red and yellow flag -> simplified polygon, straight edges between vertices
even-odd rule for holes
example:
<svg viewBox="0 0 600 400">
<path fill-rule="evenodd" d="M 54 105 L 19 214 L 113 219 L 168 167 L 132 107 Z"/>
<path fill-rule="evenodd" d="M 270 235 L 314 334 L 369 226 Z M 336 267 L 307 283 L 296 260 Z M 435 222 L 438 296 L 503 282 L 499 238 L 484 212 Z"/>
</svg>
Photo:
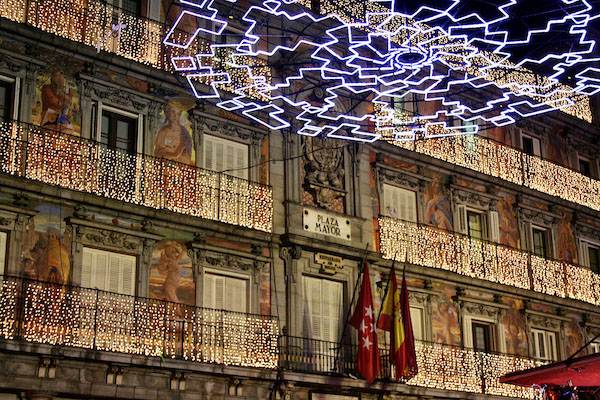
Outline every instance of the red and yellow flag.
<svg viewBox="0 0 600 400">
<path fill-rule="evenodd" d="M 396 372 L 395 376 L 397 382 L 401 377 L 408 380 L 417 374 L 417 364 L 414 340 L 410 315 L 410 309 L 408 301 L 408 292 L 406 286 L 406 280 L 404 274 L 403 277 L 401 290 L 398 290 L 398 285 L 395 271 L 392 269 L 387 291 L 383 304 L 380 317 L 378 324 L 379 328 L 390 332 L 390 361 L 395 367 Z"/>
</svg>

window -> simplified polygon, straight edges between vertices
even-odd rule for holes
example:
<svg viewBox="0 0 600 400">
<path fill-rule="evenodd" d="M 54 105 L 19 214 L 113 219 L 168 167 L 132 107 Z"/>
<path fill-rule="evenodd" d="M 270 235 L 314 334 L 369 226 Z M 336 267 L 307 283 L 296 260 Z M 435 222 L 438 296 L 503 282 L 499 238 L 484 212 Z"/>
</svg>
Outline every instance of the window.
<svg viewBox="0 0 600 400">
<path fill-rule="evenodd" d="M 122 254 L 84 247 L 83 252 L 81 279 L 81 285 L 84 287 L 130 295 L 135 295 L 136 263 L 136 257 Z"/>
<path fill-rule="evenodd" d="M 541 147 L 539 139 L 525 134 L 521 134 L 521 140 L 522 148 L 524 153 L 534 156 L 541 156 Z"/>
<path fill-rule="evenodd" d="M 307 276 L 303 276 L 304 319 L 304 325 L 305 335 L 310 338 L 324 341 L 335 342 L 339 340 L 341 322 L 343 286 L 341 282 Z"/>
<path fill-rule="evenodd" d="M 413 331 L 413 333 L 415 340 L 424 340 L 424 325 L 423 312 L 424 312 L 423 308 L 414 307 L 410 307 L 410 312 L 411 320 Z"/>
<path fill-rule="evenodd" d="M 532 252 L 537 255 L 541 257 L 548 257 L 548 237 L 547 239 L 548 232 L 547 230 L 534 227 L 532 229 Z"/>
<path fill-rule="evenodd" d="M 203 306 L 207 308 L 246 313 L 248 312 L 247 300 L 248 294 L 248 280 L 240 277 L 221 275 L 210 272 L 205 272 L 204 276 L 203 297 Z"/>
<path fill-rule="evenodd" d="M 484 235 L 483 234 L 482 215 L 476 212 L 468 210 L 467 213 L 468 233 L 470 237 L 478 239 L 483 239 Z"/>
<path fill-rule="evenodd" d="M 464 234 L 466 234 L 475 239 L 483 239 L 498 242 L 499 240 L 499 226 L 498 211 L 484 211 L 467 208 L 467 206 L 463 204 L 458 204 L 455 209 L 455 231 Z"/>
<path fill-rule="evenodd" d="M 389 185 L 385 184 L 383 186 L 383 215 L 411 222 L 417 222 L 416 192 Z"/>
<path fill-rule="evenodd" d="M 590 353 L 600 353 L 600 341 L 596 341 L 591 343 L 590 344 Z"/>
<path fill-rule="evenodd" d="M 557 361 L 557 352 L 556 333 L 542 330 L 535 329 L 531 329 L 531 342 L 533 357 L 538 359 L 552 361 Z"/>
<path fill-rule="evenodd" d="M 593 271 L 600 274 L 600 245 L 593 243 L 585 241 L 581 241 L 580 250 L 580 257 L 579 261 L 581 265 L 588 267 Z"/>
<path fill-rule="evenodd" d="M 125 151 L 131 153 L 135 153 L 137 149 L 137 137 L 138 119 L 133 117 L 129 116 L 110 110 L 102 109 L 101 127 L 101 132 L 100 139 L 101 143 L 108 145 L 109 147 Z"/>
<path fill-rule="evenodd" d="M 6 259 L 7 241 L 7 233 L 5 232 L 0 232 L 0 275 L 3 275 L 5 270 Z"/>
<path fill-rule="evenodd" d="M 142 7 L 141 6 L 141 0 L 120 0 L 119 3 L 119 7 L 125 12 L 139 16 L 141 16 Z"/>
<path fill-rule="evenodd" d="M 244 179 L 248 179 L 248 146 L 243 144 L 209 135 L 205 135 L 204 140 L 204 168 L 210 170 L 219 172 L 224 171 L 229 175 Z"/>
<path fill-rule="evenodd" d="M 10 80 L 4 80 L 0 75 L 0 120 L 7 120 L 12 119 L 13 115 L 13 111 L 15 91 L 15 86 L 14 81 Z"/>
<path fill-rule="evenodd" d="M 488 322 L 476 321 L 472 321 L 472 331 L 473 347 L 475 350 L 487 352 L 494 350 L 492 345 L 493 343 L 493 324 Z"/>
<path fill-rule="evenodd" d="M 579 157 L 578 162 L 579 166 L 579 170 L 582 174 L 587 176 L 591 176 L 591 166 L 590 161 Z"/>
</svg>

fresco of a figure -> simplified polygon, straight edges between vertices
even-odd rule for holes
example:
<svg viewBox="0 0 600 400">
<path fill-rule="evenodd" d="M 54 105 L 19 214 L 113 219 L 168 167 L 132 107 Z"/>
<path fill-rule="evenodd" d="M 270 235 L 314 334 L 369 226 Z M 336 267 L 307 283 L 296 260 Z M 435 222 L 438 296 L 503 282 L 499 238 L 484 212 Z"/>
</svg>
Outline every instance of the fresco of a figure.
<svg viewBox="0 0 600 400">
<path fill-rule="evenodd" d="M 560 164 L 564 166 L 568 166 L 567 145 L 565 137 L 563 136 L 563 132 L 562 128 L 556 128 L 549 132 L 547 136 L 548 140 L 547 147 L 547 151 L 548 159 L 556 163 Z"/>
<path fill-rule="evenodd" d="M 514 354 L 524 356 L 528 356 L 528 343 L 526 335 L 525 321 L 520 310 L 523 308 L 523 304 L 522 300 L 509 298 L 504 299 L 504 303 L 511 307 L 507 310 L 504 316 L 503 323 L 506 345 L 506 350 L 508 354 Z"/>
<path fill-rule="evenodd" d="M 570 319 L 568 323 L 565 324 L 566 352 L 567 355 L 572 355 L 582 347 L 587 341 L 585 333 L 582 327 L 582 319 L 581 315 L 572 313 L 564 315 Z M 579 355 L 586 354 L 584 353 Z"/>
<path fill-rule="evenodd" d="M 451 231 L 453 228 L 453 219 L 448 192 L 443 182 L 444 178 L 441 174 L 434 174 L 433 179 L 425 188 L 425 222 L 435 227 Z"/>
<path fill-rule="evenodd" d="M 26 232 L 21 253 L 20 272 L 24 277 L 60 284 L 69 284 L 71 271 L 71 260 L 70 256 L 71 238 L 64 228 L 65 211 L 58 207 L 49 205 L 39 205 L 34 209 L 39 212 L 33 219 Z"/>
<path fill-rule="evenodd" d="M 557 238 L 556 242 L 558 254 L 556 258 L 573 263 L 578 263 L 577 248 L 576 242 L 571 223 L 573 217 L 571 213 L 564 212 L 560 212 L 563 216 L 559 221 L 557 225 Z"/>
<path fill-rule="evenodd" d="M 181 101 L 173 99 L 168 101 L 159 117 L 159 126 L 161 126 L 156 135 L 154 143 L 154 156 L 191 165 L 195 165 L 195 152 L 194 148 L 191 121 L 189 120 L 187 111 L 193 107 L 193 103 L 189 101 Z"/>
<path fill-rule="evenodd" d="M 520 235 L 517 220 L 517 216 L 513 205 L 517 202 L 514 194 L 506 197 L 502 197 L 497 203 L 499 221 L 500 243 L 506 246 L 516 248 L 520 248 Z"/>
<path fill-rule="evenodd" d="M 492 125 L 492 126 L 486 128 L 485 135 L 489 138 L 506 145 L 511 146 L 512 141 L 508 129 L 505 127 L 500 127 Z"/>
<path fill-rule="evenodd" d="M 432 319 L 433 339 L 435 342 L 453 345 L 461 345 L 461 331 L 458 320 L 458 315 L 457 310 L 451 299 L 455 292 L 454 288 L 440 285 L 437 290 L 440 294 L 438 303 L 434 303 Z"/>
<path fill-rule="evenodd" d="M 192 260 L 187 254 L 187 249 L 184 240 L 172 239 L 160 241 L 153 253 L 150 272 L 150 297 L 157 299 L 194 306 L 195 304 L 195 284 L 193 274 Z"/>
<path fill-rule="evenodd" d="M 79 135 L 81 131 L 81 118 L 79 98 L 79 92 L 75 80 L 62 70 L 64 69 L 56 66 L 39 75 L 36 81 L 35 88 L 36 92 L 32 110 L 32 123 L 36 124 L 48 129 L 76 135 Z"/>
</svg>

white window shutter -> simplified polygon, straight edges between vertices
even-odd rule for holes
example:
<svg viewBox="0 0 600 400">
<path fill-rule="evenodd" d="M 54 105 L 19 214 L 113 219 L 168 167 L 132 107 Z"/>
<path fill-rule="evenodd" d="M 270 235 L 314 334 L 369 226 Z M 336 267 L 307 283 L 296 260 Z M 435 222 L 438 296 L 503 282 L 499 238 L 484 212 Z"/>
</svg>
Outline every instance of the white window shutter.
<svg viewBox="0 0 600 400">
<path fill-rule="evenodd" d="M 536 138 L 533 138 L 533 146 L 534 154 L 538 156 L 540 156 L 542 155 L 541 150 L 540 140 Z"/>
<path fill-rule="evenodd" d="M 413 191 L 403 190 L 404 195 L 403 202 L 405 211 L 403 213 L 403 219 L 413 222 L 417 222 L 416 193 Z"/>
<path fill-rule="evenodd" d="M 467 217 L 467 213 L 466 206 L 462 204 L 458 204 L 455 208 L 454 223 L 454 227 L 455 231 L 462 234 L 468 234 Z"/>
<path fill-rule="evenodd" d="M 0 275 L 3 275 L 5 270 L 6 259 L 7 239 L 7 233 L 5 232 L 0 232 Z"/>
<path fill-rule="evenodd" d="M 224 277 L 220 276 L 214 276 L 214 304 L 213 308 L 221 310 L 225 308 L 225 286 L 226 282 Z"/>
<path fill-rule="evenodd" d="M 590 268 L 589 251 L 587 242 L 580 240 L 579 241 L 579 256 L 578 260 L 580 265 Z"/>
<path fill-rule="evenodd" d="M 487 224 L 488 240 L 498 243 L 499 241 L 499 216 L 497 211 L 490 211 L 487 216 Z"/>
<path fill-rule="evenodd" d="M 215 161 L 214 166 L 214 170 L 218 172 L 222 172 L 225 168 L 226 165 L 225 160 L 226 155 L 224 143 L 221 141 L 214 140 L 214 159 Z"/>
<path fill-rule="evenodd" d="M 396 189 L 392 186 L 383 184 L 383 189 L 383 207 L 382 214 L 394 218 L 399 218 L 399 211 L 397 207 L 398 202 L 397 193 L 394 189 Z"/>
<path fill-rule="evenodd" d="M 128 256 L 122 256 L 121 262 L 122 278 L 121 280 L 122 284 L 121 293 L 131 295 L 135 295 L 135 258 Z"/>
<path fill-rule="evenodd" d="M 411 320 L 413 331 L 413 333 L 415 340 L 423 340 L 423 331 L 424 333 L 423 324 L 423 309 L 414 307 L 410 307 L 410 312 Z"/>
<path fill-rule="evenodd" d="M 304 298 L 308 312 L 307 334 L 314 339 L 322 339 L 323 332 L 321 324 L 321 288 L 319 280 L 315 278 L 303 276 Z"/>
<path fill-rule="evenodd" d="M 383 187 L 383 196 L 384 200 L 383 211 L 384 215 L 402 220 L 413 222 L 417 221 L 416 192 L 405 189 L 385 184 Z"/>
<path fill-rule="evenodd" d="M 81 283 L 82 287 L 90 288 L 94 287 L 92 282 L 93 276 L 93 272 L 96 268 L 95 269 L 94 263 L 95 259 L 93 253 L 89 249 L 85 248 L 83 250 L 82 260 L 81 279 Z"/>
<path fill-rule="evenodd" d="M 120 292 L 120 282 L 122 274 L 122 270 L 121 261 L 119 256 L 112 255 L 109 259 L 108 285 L 107 290 L 111 292 Z"/>
<path fill-rule="evenodd" d="M 323 306 L 323 325 L 329 325 L 327 329 L 330 332 L 328 336 L 324 335 L 324 340 L 335 342 L 339 341 L 339 332 L 341 321 L 342 284 L 338 282 L 322 280 L 323 285 L 322 292 L 325 300 Z M 328 309 L 327 314 L 329 314 L 329 318 L 325 318 L 325 309 Z"/>
<path fill-rule="evenodd" d="M 203 297 L 203 307 L 208 308 L 215 308 L 214 305 L 214 275 L 206 273 L 204 274 Z"/>
<path fill-rule="evenodd" d="M 240 178 L 248 180 L 248 151 L 247 146 L 238 146 L 235 150 L 235 168 L 234 175 Z"/>
<path fill-rule="evenodd" d="M 100 290 L 109 290 L 107 286 L 107 275 L 109 272 L 109 259 L 108 255 L 103 252 L 95 251 L 94 252 L 93 256 L 94 260 L 92 264 L 94 269 L 92 272 L 91 287 L 96 288 Z"/>
<path fill-rule="evenodd" d="M 208 136 L 204 136 L 204 169 L 210 170 L 214 170 L 214 142 L 212 138 Z"/>
<path fill-rule="evenodd" d="M 226 282 L 226 297 L 225 299 L 228 303 L 226 309 L 231 311 L 242 312 L 247 312 L 247 281 L 243 279 L 227 277 Z"/>
</svg>

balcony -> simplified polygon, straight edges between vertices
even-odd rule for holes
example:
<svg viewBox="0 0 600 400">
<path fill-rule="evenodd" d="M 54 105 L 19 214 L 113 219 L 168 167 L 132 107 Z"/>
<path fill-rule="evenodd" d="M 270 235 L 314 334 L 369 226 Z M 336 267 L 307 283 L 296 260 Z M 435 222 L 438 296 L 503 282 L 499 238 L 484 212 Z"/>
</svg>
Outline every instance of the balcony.
<svg viewBox="0 0 600 400">
<path fill-rule="evenodd" d="M 487 138 L 476 135 L 457 136 L 414 141 L 394 142 L 395 145 L 456 165 L 466 168 L 547 194 L 552 195 L 576 204 L 585 206 L 593 210 L 600 211 L 600 180 L 588 177 L 579 172 L 539 157 L 530 155 L 519 150 Z"/>
<path fill-rule="evenodd" d="M 19 339 L 29 342 L 132 354 L 247 367 L 276 368 L 278 364 L 278 319 L 272 316 L 247 314 L 193 307 L 159 300 L 136 297 L 72 286 L 59 285 L 20 278 L 0 277 L 0 339 Z"/>
<path fill-rule="evenodd" d="M 600 306 L 600 275 L 580 266 L 560 261 L 543 258 L 528 252 L 504 246 L 491 242 L 473 239 L 466 235 L 455 233 L 424 225 L 403 221 L 388 217 L 380 217 L 380 249 L 384 258 L 394 259 L 404 262 L 405 258 L 412 264 L 445 270 L 471 277 L 550 295 L 578 300 Z"/>
<path fill-rule="evenodd" d="M 0 172 L 70 189 L 90 193 L 108 198 L 157 209 L 164 209 L 188 215 L 264 231 L 271 232 L 273 207 L 272 190 L 270 186 L 252 182 L 228 175 L 142 154 L 132 154 L 116 150 L 97 142 L 19 122 L 0 122 Z"/>
<path fill-rule="evenodd" d="M 519 356 L 497 353 L 487 353 L 466 348 L 422 341 L 416 341 L 416 350 L 419 374 L 407 382 L 408 385 L 455 391 L 531 399 L 538 398 L 534 389 L 499 383 L 499 377 L 507 373 L 542 365 L 542 362 Z M 357 351 L 355 345 L 344 345 L 338 353 L 339 344 L 298 337 L 282 336 L 280 340 L 280 362 L 282 368 L 299 372 L 359 377 L 356 367 L 356 357 Z M 388 349 L 381 346 L 380 353 L 382 369 L 378 378 L 385 380 L 391 377 Z"/>
<path fill-rule="evenodd" d="M 143 64 L 169 71 L 174 70 L 169 60 L 169 55 L 162 44 L 165 23 L 145 18 L 114 6 L 109 2 L 101 0 L 0 0 L 0 17 L 37 28 L 45 32 L 87 45 L 94 49 L 106 51 Z M 253 85 L 253 81 L 246 69 L 236 68 L 230 84 L 217 85 L 223 89 L 232 92 L 236 89 Z M 234 67 L 224 62 L 225 56 L 219 48 L 215 57 L 211 57 L 210 65 L 203 65 L 215 72 L 227 70 Z M 270 79 L 270 71 L 266 62 L 261 60 L 244 58 L 241 62 L 260 72 L 266 79 Z M 198 38 L 193 50 L 197 53 L 205 54 L 210 53 L 209 47 L 213 42 L 207 39 Z M 250 89 L 248 93 L 250 97 L 260 98 L 258 91 Z M 211 83 L 210 78 L 204 78 L 202 83 Z M 181 36 L 189 36 L 189 34 L 176 32 Z"/>
</svg>

